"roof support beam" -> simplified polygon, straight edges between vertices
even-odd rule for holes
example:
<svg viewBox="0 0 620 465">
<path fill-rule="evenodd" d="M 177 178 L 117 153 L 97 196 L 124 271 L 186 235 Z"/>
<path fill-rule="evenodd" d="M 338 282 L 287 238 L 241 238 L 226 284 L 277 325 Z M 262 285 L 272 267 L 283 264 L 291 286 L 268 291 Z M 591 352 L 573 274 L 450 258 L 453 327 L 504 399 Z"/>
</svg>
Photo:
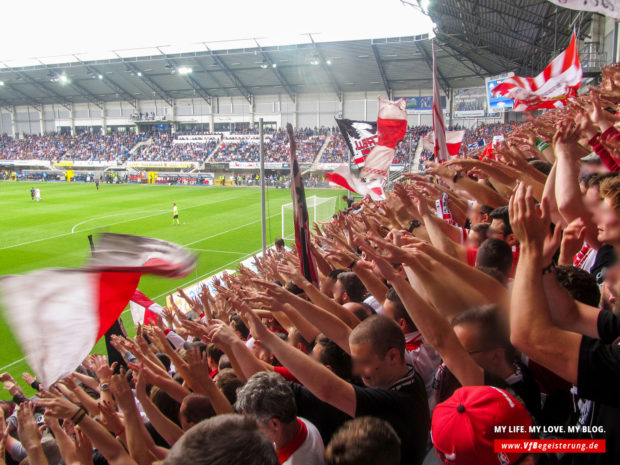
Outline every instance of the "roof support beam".
<svg viewBox="0 0 620 465">
<path fill-rule="evenodd" d="M 415 42 L 416 46 L 425 59 L 427 66 L 428 64 L 432 76 L 433 68 L 433 61 L 429 53 L 420 42 Z M 437 73 L 439 77 L 439 81 L 440 85 L 446 96 L 450 95 L 449 94 L 449 90 L 450 86 L 449 86 L 448 82 L 437 65 Z"/>
<path fill-rule="evenodd" d="M 137 75 L 140 73 L 139 76 L 144 84 L 148 87 L 157 95 L 165 101 L 169 106 L 174 107 L 174 99 L 158 85 L 147 75 L 143 73 L 139 68 L 132 63 L 126 60 L 119 56 L 122 62 Z"/>
<path fill-rule="evenodd" d="M 479 77 L 483 79 L 487 76 L 481 74 L 480 70 L 475 67 L 476 65 L 471 61 L 472 65 L 468 64 L 467 61 L 463 60 L 459 54 L 455 54 L 448 49 L 445 45 L 443 45 L 437 40 L 437 44 L 441 49 L 441 50 L 456 60 L 460 63 Z"/>
<path fill-rule="evenodd" d="M 222 69 L 229 78 L 235 85 L 235 86 L 246 100 L 252 105 L 253 100 L 252 95 L 250 91 L 240 80 L 228 66 L 224 62 L 217 54 L 212 53 L 211 56 L 214 60 Z M 205 47 L 207 47 L 205 43 Z"/>
<path fill-rule="evenodd" d="M 205 100 L 207 104 L 211 105 L 211 101 L 212 97 L 205 89 L 188 74 L 183 74 L 182 77 L 199 96 Z M 156 47 L 160 52 L 166 59 L 167 64 L 175 69 L 175 72 L 177 72 L 178 66 L 176 62 L 170 58 L 158 47 Z"/>
<path fill-rule="evenodd" d="M 319 62 L 320 62 L 321 67 L 328 77 L 328 78 L 333 89 L 336 93 L 339 101 L 342 102 L 343 98 L 343 92 L 338 83 L 327 63 L 325 58 L 317 43 L 314 40 L 311 34 L 308 34 L 311 40 L 314 49 L 320 58 Z"/>
<path fill-rule="evenodd" d="M 29 76 L 27 73 L 21 72 L 16 72 L 16 74 L 35 86 L 41 89 L 48 94 L 50 94 L 59 101 L 59 105 L 63 106 L 67 110 L 71 111 L 71 107 L 72 103 L 71 100 L 54 91 L 50 89 L 42 83 Z"/>
<path fill-rule="evenodd" d="M 376 45 L 372 43 L 371 47 L 382 79 L 385 90 L 389 100 L 392 100 L 392 90 L 386 75 L 381 58 Z"/>
<path fill-rule="evenodd" d="M 87 90 L 82 86 L 75 82 L 71 82 L 70 85 L 77 89 L 79 92 L 86 96 L 87 99 L 89 103 L 93 103 L 95 105 L 99 108 L 103 110 L 103 102 Z"/>
<path fill-rule="evenodd" d="M 255 41 L 263 58 L 271 69 L 280 83 L 286 91 L 289 96 L 294 103 L 296 100 L 296 95 L 290 85 L 281 72 L 277 67 L 277 64 L 273 61 L 268 53 L 264 51 L 256 39 Z"/>
<path fill-rule="evenodd" d="M 197 64 L 200 69 L 211 79 L 216 83 L 218 87 L 223 88 L 225 87 L 221 84 L 221 83 L 204 65 L 200 60 L 198 57 L 193 57 L 193 62 Z M 227 91 L 227 95 L 229 95 Z"/>
<path fill-rule="evenodd" d="M 120 86 L 110 78 L 104 75 L 96 68 L 94 66 L 85 64 L 77 55 L 73 55 L 77 60 L 84 64 L 87 70 L 95 76 L 103 76 L 102 82 L 109 88 L 115 92 L 120 96 L 135 109 L 137 108 L 137 100 L 128 92 Z"/>
</svg>

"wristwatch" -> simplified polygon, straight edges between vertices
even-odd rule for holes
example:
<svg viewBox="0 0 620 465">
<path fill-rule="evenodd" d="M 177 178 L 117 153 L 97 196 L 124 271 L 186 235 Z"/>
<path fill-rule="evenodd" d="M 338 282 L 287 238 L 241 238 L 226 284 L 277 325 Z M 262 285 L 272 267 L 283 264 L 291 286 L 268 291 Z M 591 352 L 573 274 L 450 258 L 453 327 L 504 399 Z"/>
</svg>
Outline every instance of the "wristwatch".
<svg viewBox="0 0 620 465">
<path fill-rule="evenodd" d="M 107 383 L 102 383 L 101 382 L 100 387 L 101 392 L 105 392 L 109 390 L 109 384 Z"/>
</svg>

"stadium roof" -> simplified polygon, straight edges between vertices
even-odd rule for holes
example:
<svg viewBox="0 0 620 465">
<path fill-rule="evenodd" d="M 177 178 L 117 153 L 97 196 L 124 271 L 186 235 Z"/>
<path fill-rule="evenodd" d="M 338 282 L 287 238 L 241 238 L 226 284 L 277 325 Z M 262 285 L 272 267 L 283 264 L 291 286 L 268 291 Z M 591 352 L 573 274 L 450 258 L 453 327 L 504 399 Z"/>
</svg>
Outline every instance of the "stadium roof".
<svg viewBox="0 0 620 465">
<path fill-rule="evenodd" d="M 103 102 L 120 100 L 135 105 L 137 100 L 162 99 L 169 103 L 181 98 L 201 98 L 209 102 L 215 97 L 242 96 L 251 102 L 252 96 L 286 94 L 292 98 L 301 93 L 335 93 L 340 100 L 344 92 L 384 92 L 391 96 L 402 96 L 407 91 L 432 88 L 432 62 L 431 39 L 428 34 L 380 39 L 327 42 L 317 42 L 309 33 L 306 41 L 291 45 L 266 45 L 255 39 L 234 42 L 204 43 L 196 50 L 176 53 L 164 47 L 109 52 L 104 58 L 87 61 L 76 55 L 59 58 L 34 60 L 29 66 L 13 67 L 0 62 L 0 106 L 58 104 L 69 108 L 69 104 L 88 102 L 101 106 Z M 510 71 L 532 76 L 540 71 L 556 53 L 567 46 L 573 27 L 585 32 L 592 15 L 556 7 L 546 0 L 443 0 L 431 2 L 428 13 L 436 24 L 436 45 L 440 83 L 444 90 L 483 85 L 483 77 Z"/>
</svg>

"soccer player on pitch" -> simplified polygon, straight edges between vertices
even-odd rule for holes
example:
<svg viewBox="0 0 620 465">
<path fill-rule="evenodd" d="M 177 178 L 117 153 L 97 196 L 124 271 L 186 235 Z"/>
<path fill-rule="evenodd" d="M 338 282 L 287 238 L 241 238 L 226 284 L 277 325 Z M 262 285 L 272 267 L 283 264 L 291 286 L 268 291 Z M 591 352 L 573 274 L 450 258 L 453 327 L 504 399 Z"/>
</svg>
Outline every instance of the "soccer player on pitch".
<svg viewBox="0 0 620 465">
<path fill-rule="evenodd" d="M 176 224 L 175 223 L 175 221 L 177 225 L 180 225 L 178 217 L 178 208 L 176 205 L 176 203 L 173 203 L 173 220 L 172 225 Z"/>
</svg>

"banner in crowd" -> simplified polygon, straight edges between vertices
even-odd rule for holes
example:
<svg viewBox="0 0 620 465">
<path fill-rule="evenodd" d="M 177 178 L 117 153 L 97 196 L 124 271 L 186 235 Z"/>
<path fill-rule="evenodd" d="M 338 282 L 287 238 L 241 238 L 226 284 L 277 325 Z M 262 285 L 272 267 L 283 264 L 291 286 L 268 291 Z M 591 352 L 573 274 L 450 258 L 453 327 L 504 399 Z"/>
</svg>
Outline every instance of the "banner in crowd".
<svg viewBox="0 0 620 465">
<path fill-rule="evenodd" d="M 563 108 L 566 104 L 566 100 L 577 95 L 577 91 L 581 84 L 583 74 L 578 54 L 576 36 L 574 31 L 569 46 L 559 55 L 536 77 L 524 77 L 514 76 L 507 79 L 492 90 L 493 95 L 501 95 L 515 100 L 514 111 L 530 111 L 544 109 Z"/>
<path fill-rule="evenodd" d="M 210 135 L 182 135 L 178 136 L 173 140 L 173 144 L 178 144 L 199 143 L 206 143 L 214 141 L 220 141 L 222 138 L 222 136 L 218 134 L 212 134 Z"/>
<path fill-rule="evenodd" d="M 50 161 L 46 160 L 0 160 L 0 166 L 32 166 L 50 168 Z"/>
<path fill-rule="evenodd" d="M 501 95 L 493 95 L 493 90 L 507 79 L 515 75 L 511 72 L 503 75 L 490 77 L 486 78 L 485 81 L 487 101 L 487 105 L 489 114 L 499 113 L 513 108 L 514 104 L 514 100 L 508 98 Z"/>
<path fill-rule="evenodd" d="M 157 239 L 119 234 L 106 233 L 101 235 L 90 259 L 86 266 L 76 269 L 51 269 L 34 271 L 24 275 L 7 276 L 0 279 L 5 318 L 25 354 L 26 360 L 43 386 L 47 388 L 61 378 L 69 375 L 91 351 L 97 341 L 117 320 L 133 295 L 143 274 L 153 274 L 177 279 L 186 276 L 195 268 L 197 257 L 175 244 Z"/>
<path fill-rule="evenodd" d="M 296 146 L 295 133 L 292 125 L 288 122 L 287 127 L 290 149 L 290 161 L 291 193 L 293 206 L 295 237 L 295 242 L 298 254 L 300 265 L 300 269 L 306 279 L 318 287 L 319 282 L 317 266 L 313 255 L 311 251 L 310 232 L 309 220 L 304 186 L 296 153 Z"/>
<path fill-rule="evenodd" d="M 454 117 L 477 117 L 485 115 L 486 102 L 485 87 L 481 87 L 479 88 L 464 88 L 454 90 L 452 106 Z"/>
<path fill-rule="evenodd" d="M 433 96 L 419 96 L 417 97 L 403 97 L 406 102 L 406 110 L 407 114 L 431 114 L 432 112 Z M 445 112 L 447 107 L 446 104 L 446 100 L 445 95 L 441 97 L 443 111 Z"/>
<path fill-rule="evenodd" d="M 260 162 L 228 162 L 228 169 L 260 169 Z M 289 163 L 283 162 L 265 162 L 265 169 L 289 169 Z"/>
<path fill-rule="evenodd" d="M 198 167 L 198 162 L 186 162 L 170 161 L 166 162 L 158 161 L 139 161 L 135 162 L 128 162 L 126 167 L 141 168 L 178 168 L 176 169 L 185 168 L 194 168 Z"/>
<path fill-rule="evenodd" d="M 581 11 L 590 11 L 599 13 L 620 21 L 620 0 L 548 0 L 553 4 L 570 9 Z"/>
<path fill-rule="evenodd" d="M 352 156 L 353 162 L 359 167 L 363 166 L 368 155 L 372 149 L 377 143 L 378 139 L 376 122 L 356 121 L 345 119 L 336 119 L 339 128 Z"/>
<path fill-rule="evenodd" d="M 227 142 L 234 143 L 242 141 L 247 141 L 259 143 L 260 139 L 260 134 L 239 134 L 225 133 L 223 136 L 223 142 Z M 264 134 L 264 140 L 269 142 L 272 138 L 272 134 Z"/>
</svg>

